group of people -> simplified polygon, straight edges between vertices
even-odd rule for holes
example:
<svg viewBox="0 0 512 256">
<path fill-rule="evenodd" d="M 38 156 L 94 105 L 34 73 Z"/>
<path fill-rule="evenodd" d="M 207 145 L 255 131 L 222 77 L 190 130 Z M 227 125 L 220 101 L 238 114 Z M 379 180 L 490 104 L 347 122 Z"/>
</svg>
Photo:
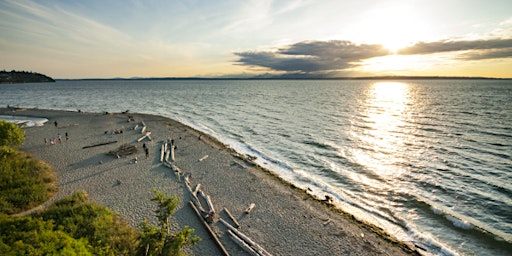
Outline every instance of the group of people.
<svg viewBox="0 0 512 256">
<path fill-rule="evenodd" d="M 61 134 L 59 133 L 58 132 L 57 137 L 49 138 L 44 138 L 44 141 L 45 145 L 54 145 L 58 143 L 62 144 L 63 139 Z M 67 141 L 69 140 L 69 136 L 67 131 L 65 134 L 65 140 Z"/>
<path fill-rule="evenodd" d="M 44 141 L 45 145 L 54 145 L 58 143 L 62 144 L 63 139 L 61 133 L 59 133 L 58 132 L 57 137 L 49 138 L 44 138 Z M 69 140 L 69 136 L 68 132 L 65 132 L 65 140 L 67 141 Z M 58 122 L 56 121 L 55 120 L 54 124 L 57 129 L 58 127 Z"/>
</svg>

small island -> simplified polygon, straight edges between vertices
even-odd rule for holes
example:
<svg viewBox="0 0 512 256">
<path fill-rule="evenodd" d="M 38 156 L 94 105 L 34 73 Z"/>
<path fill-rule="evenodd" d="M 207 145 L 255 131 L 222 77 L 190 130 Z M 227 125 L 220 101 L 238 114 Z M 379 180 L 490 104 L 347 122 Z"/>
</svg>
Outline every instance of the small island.
<svg viewBox="0 0 512 256">
<path fill-rule="evenodd" d="M 23 71 L 17 71 L 13 70 L 9 72 L 4 70 L 0 71 L 0 82 L 1 84 L 6 83 L 34 83 L 51 82 L 55 82 L 55 80 L 45 75 L 38 73 Z"/>
</svg>

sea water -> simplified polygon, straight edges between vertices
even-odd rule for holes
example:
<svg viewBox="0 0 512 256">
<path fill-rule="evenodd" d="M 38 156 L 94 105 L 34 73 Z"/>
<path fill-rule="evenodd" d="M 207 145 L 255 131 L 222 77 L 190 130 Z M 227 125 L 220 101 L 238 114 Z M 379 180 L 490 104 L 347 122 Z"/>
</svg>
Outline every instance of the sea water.
<svg viewBox="0 0 512 256">
<path fill-rule="evenodd" d="M 330 195 L 339 207 L 360 219 L 378 226 L 397 238 L 415 245 L 425 255 L 512 255 L 512 80 L 420 80 L 398 81 L 357 80 L 85 80 L 38 84 L 0 84 L 0 104 L 20 107 L 95 112 L 118 112 L 125 111 L 155 114 L 172 118 L 211 135 L 243 154 L 255 155 L 259 164 L 320 198 Z"/>
</svg>

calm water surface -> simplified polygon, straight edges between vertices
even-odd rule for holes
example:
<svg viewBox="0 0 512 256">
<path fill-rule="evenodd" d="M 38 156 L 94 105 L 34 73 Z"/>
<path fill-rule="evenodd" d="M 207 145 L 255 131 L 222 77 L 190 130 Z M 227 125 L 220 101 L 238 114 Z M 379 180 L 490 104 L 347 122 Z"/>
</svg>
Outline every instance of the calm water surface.
<svg viewBox="0 0 512 256">
<path fill-rule="evenodd" d="M 258 163 L 304 189 L 308 188 L 321 199 L 328 193 L 342 209 L 383 228 L 395 237 L 412 243 L 427 255 L 512 255 L 512 81 L 476 80 L 357 81 L 293 80 L 235 81 L 192 80 L 188 81 L 60 81 L 50 84 L 32 84 L 0 85 L 0 104 L 24 107 L 99 112 L 107 111 L 118 112 L 125 111 L 157 114 L 175 119 L 214 136 L 239 152 L 256 156 Z"/>
</svg>

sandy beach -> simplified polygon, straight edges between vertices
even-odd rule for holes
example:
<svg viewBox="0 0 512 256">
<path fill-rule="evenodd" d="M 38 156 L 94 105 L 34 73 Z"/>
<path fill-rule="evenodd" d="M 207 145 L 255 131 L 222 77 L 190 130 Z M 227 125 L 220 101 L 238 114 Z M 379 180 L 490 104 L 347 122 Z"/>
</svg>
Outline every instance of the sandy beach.
<svg viewBox="0 0 512 256">
<path fill-rule="evenodd" d="M 129 113 L 85 113 L 31 109 L 13 112 L 7 109 L 0 109 L 0 115 L 16 115 L 47 118 L 48 122 L 43 126 L 25 128 L 26 139 L 22 149 L 47 162 L 53 167 L 58 177 L 59 191 L 51 201 L 67 196 L 78 190 L 86 190 L 92 201 L 105 205 L 125 218 L 135 226 L 146 218 L 153 220 L 155 205 L 150 200 L 153 188 L 180 198 L 180 204 L 173 218 L 176 228 L 187 225 L 195 229 L 195 234 L 202 238 L 201 243 L 186 251 L 190 255 L 221 255 L 223 254 L 188 203 L 192 198 L 183 181 L 179 180 L 171 169 L 160 162 L 160 150 L 164 140 L 173 139 L 176 145 L 174 165 L 180 168 L 185 175 L 189 175 L 192 188 L 199 184 L 204 192 L 210 196 L 217 214 L 214 222 L 210 225 L 230 255 L 249 255 L 229 238 L 225 225 L 218 221 L 218 217 L 232 223 L 223 208 L 227 208 L 241 225 L 239 229 L 272 255 L 419 255 L 406 245 L 395 241 L 378 229 L 357 221 L 327 203 L 316 200 L 304 191 L 285 183 L 268 171 L 242 158 L 235 156 L 234 152 L 214 139 L 171 119 L 153 115 Z M 123 143 L 136 146 L 138 153 L 118 158 L 107 153 L 118 148 Z M 145 139 L 138 141 L 144 134 L 141 130 L 142 122 L 146 125 L 146 130 L 151 132 L 151 140 Z M 45 144 L 45 140 L 57 139 L 55 145 Z M 244 211 L 251 203 L 254 207 L 247 215 Z M 144 152 L 143 142 L 148 148 L 148 158 Z M 59 133 L 62 139 L 58 140 Z"/>
</svg>

